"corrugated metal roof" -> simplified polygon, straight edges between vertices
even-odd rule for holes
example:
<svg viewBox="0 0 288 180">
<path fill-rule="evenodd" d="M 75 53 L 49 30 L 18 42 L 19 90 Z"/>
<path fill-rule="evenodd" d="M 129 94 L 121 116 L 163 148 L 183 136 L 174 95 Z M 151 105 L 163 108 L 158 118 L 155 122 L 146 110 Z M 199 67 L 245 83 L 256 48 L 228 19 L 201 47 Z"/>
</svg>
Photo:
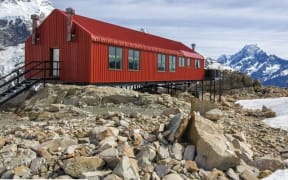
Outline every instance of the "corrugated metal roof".
<svg viewBox="0 0 288 180">
<path fill-rule="evenodd" d="M 144 49 L 150 51 L 161 52 L 171 54 L 176 54 L 180 56 L 183 56 L 195 58 L 204 59 L 204 57 L 183 44 L 179 42 L 139 31 L 134 30 L 116 25 L 101 21 L 93 19 L 78 15 L 73 15 L 73 22 L 80 26 L 88 32 L 89 32 L 91 36 L 93 41 L 106 43 L 134 48 L 140 49 Z M 58 11 L 66 16 L 66 12 L 57 9 L 54 11 Z"/>
</svg>

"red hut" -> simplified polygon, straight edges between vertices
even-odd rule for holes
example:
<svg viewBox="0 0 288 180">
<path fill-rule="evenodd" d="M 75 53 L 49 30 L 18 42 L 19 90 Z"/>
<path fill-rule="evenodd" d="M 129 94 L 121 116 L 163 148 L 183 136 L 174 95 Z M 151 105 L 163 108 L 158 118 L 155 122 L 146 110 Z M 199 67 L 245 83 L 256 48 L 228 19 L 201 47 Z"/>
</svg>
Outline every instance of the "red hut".
<svg viewBox="0 0 288 180">
<path fill-rule="evenodd" d="M 41 25 L 37 26 L 37 16 L 32 16 L 33 22 L 33 31 L 31 36 L 27 39 L 25 49 L 25 63 L 27 67 L 35 61 L 48 62 L 48 70 L 40 76 L 55 77 L 64 82 L 75 83 L 101 84 L 110 83 L 138 83 L 161 82 L 172 82 L 202 80 L 204 79 L 204 57 L 182 43 L 157 36 L 147 33 L 126 28 L 74 14 L 74 9 L 67 8 L 66 12 L 56 9 L 45 19 Z"/>
</svg>

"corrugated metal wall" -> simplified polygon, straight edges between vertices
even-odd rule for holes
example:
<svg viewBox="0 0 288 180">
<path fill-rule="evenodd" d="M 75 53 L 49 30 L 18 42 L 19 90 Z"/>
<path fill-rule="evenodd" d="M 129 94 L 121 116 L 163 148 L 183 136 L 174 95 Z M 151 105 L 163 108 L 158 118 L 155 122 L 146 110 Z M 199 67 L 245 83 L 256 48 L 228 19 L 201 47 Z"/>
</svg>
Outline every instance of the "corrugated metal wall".
<svg viewBox="0 0 288 180">
<path fill-rule="evenodd" d="M 138 82 L 174 81 L 195 80 L 204 80 L 204 60 L 201 60 L 201 69 L 195 69 L 194 60 L 192 59 L 190 68 L 186 67 L 179 67 L 178 62 L 178 56 L 176 59 L 176 72 L 169 72 L 169 54 L 166 54 L 166 72 L 157 72 L 157 52 L 144 50 L 140 50 L 140 71 L 128 71 L 128 47 L 123 47 L 123 66 L 122 70 L 108 70 L 108 44 L 92 41 L 93 36 L 92 36 L 79 25 L 74 22 L 75 33 L 76 35 L 72 42 L 66 42 L 66 16 L 60 10 L 55 10 L 41 25 L 38 29 L 40 40 L 36 45 L 32 45 L 31 37 L 26 41 L 25 54 L 25 63 L 27 64 L 32 61 L 46 61 L 50 60 L 50 48 L 60 48 L 60 80 L 68 82 L 93 83 Z"/>
<path fill-rule="evenodd" d="M 74 25 L 76 35 L 72 42 L 66 42 L 66 17 L 62 12 L 55 10 L 41 25 L 38 30 L 39 34 L 40 40 L 36 45 L 32 45 L 31 37 L 26 41 L 25 48 L 25 65 L 32 61 L 50 61 L 50 48 L 60 48 L 60 80 L 71 82 L 90 82 L 90 58 L 91 36 L 84 30 L 75 24 Z M 50 74 L 48 71 L 46 75 Z"/>
<path fill-rule="evenodd" d="M 142 82 L 171 81 L 194 80 L 204 80 L 204 60 L 201 60 L 201 69 L 195 69 L 195 59 L 191 59 L 191 66 L 179 67 L 178 62 L 178 56 L 176 59 L 176 72 L 168 72 L 169 64 L 169 55 L 166 54 L 166 72 L 157 72 L 157 52 L 140 51 L 140 71 L 132 71 L 128 70 L 128 47 L 123 47 L 123 65 L 122 70 L 108 70 L 108 49 L 109 45 L 105 44 L 95 43 L 95 41 L 92 45 L 91 74 L 91 83 L 103 83 L 126 82 Z M 186 57 L 185 59 L 185 65 L 186 63 Z"/>
</svg>

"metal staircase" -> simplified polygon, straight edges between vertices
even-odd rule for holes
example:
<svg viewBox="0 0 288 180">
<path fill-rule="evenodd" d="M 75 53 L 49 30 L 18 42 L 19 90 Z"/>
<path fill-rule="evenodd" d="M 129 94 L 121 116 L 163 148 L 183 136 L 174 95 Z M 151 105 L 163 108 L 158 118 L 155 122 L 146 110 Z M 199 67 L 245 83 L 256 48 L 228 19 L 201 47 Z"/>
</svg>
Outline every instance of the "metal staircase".
<svg viewBox="0 0 288 180">
<path fill-rule="evenodd" d="M 29 90 L 32 87 L 37 84 L 42 83 L 45 85 L 47 80 L 55 80 L 59 78 L 55 77 L 51 77 L 51 73 L 53 69 L 51 67 L 51 63 L 55 63 L 55 62 L 47 61 L 33 61 L 29 63 L 24 65 L 23 63 L 17 65 L 20 66 L 8 74 L 0 78 L 0 106 L 4 104 L 10 100 L 14 98 L 25 91 Z"/>
</svg>

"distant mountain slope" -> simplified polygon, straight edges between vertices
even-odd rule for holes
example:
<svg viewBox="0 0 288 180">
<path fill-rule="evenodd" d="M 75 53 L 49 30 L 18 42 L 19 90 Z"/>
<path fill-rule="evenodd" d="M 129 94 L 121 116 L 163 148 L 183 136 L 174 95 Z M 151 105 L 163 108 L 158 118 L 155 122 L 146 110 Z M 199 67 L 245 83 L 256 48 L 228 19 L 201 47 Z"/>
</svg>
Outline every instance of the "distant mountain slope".
<svg viewBox="0 0 288 180">
<path fill-rule="evenodd" d="M 240 51 L 233 55 L 223 55 L 218 58 L 218 62 L 241 72 L 247 74 L 251 76 L 255 79 L 257 79 L 261 81 L 263 85 L 268 85 L 284 87 L 288 87 L 288 61 L 280 58 L 274 55 L 269 55 L 261 49 L 256 45 L 247 45 L 240 50 Z"/>
<path fill-rule="evenodd" d="M 47 0 L 0 0 L 0 32 L 1 30 L 0 37 L 0 76 L 12 70 L 15 64 L 20 62 L 24 60 L 24 46 L 23 44 L 28 36 L 30 35 L 31 29 L 31 23 L 32 23 L 30 18 L 32 14 L 38 14 L 40 17 L 40 22 L 54 9 L 51 2 Z"/>
</svg>

